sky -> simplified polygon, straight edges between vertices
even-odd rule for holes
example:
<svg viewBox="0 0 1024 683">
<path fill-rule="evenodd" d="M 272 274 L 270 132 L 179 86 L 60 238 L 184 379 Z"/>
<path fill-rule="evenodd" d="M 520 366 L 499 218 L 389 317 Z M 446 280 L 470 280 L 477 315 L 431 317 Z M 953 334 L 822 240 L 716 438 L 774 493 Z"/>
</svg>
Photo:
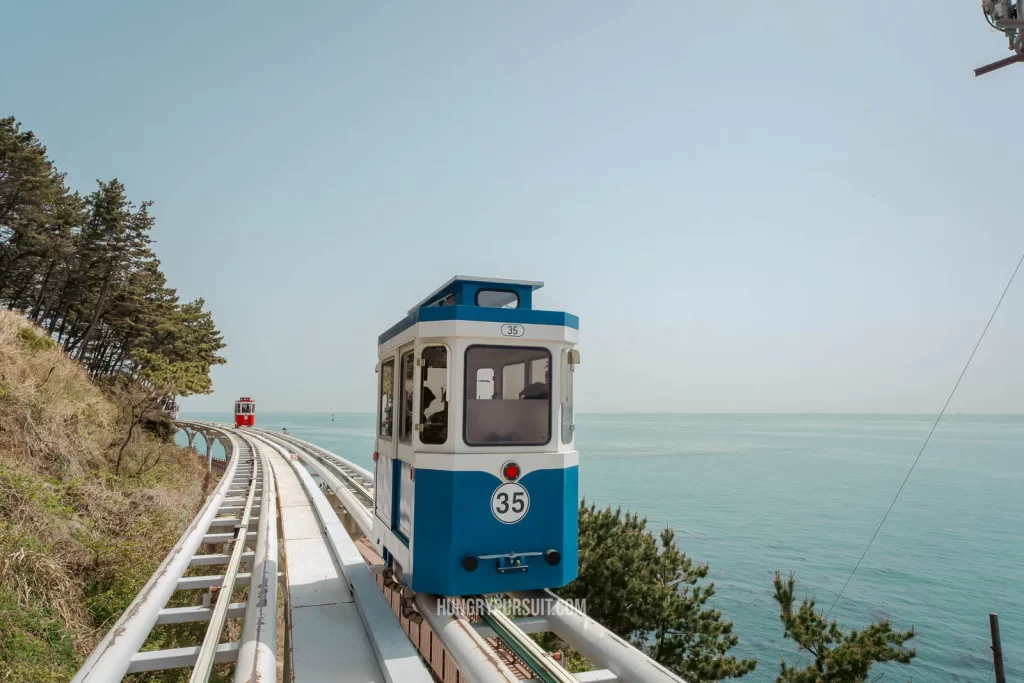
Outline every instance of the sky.
<svg viewBox="0 0 1024 683">
<path fill-rule="evenodd" d="M 215 393 L 183 400 L 183 412 L 228 411 L 237 396 L 252 396 L 264 412 L 372 412 L 377 337 L 425 295 L 455 274 L 542 280 L 534 306 L 579 315 L 581 360 L 576 387 L 577 410 L 635 412 L 936 412 L 941 408 L 1024 249 L 1018 140 L 1024 100 L 1024 64 L 975 79 L 972 69 L 1009 55 L 1004 39 L 986 25 L 976 2 L 740 3 L 571 1 L 463 2 L 18 2 L 0 0 L 0 116 L 13 115 L 40 137 L 73 188 L 89 193 L 98 179 L 120 178 L 135 201 L 154 201 L 156 252 L 182 299 L 204 298 L 225 338 L 227 364 L 213 369 Z M 956 412 L 1024 413 L 1024 272 L 1010 290 L 949 410 Z"/>
</svg>

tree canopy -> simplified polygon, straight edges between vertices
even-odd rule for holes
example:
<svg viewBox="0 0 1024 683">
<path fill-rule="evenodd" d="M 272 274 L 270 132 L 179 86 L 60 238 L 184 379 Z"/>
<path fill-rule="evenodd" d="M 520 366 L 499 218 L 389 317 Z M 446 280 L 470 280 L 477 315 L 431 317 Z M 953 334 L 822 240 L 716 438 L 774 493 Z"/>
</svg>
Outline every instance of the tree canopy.
<svg viewBox="0 0 1024 683">
<path fill-rule="evenodd" d="M 120 180 L 98 181 L 96 189 L 84 198 L 67 187 L 64 175 L 58 172 L 40 141 L 12 118 L 0 118 L 0 306 L 21 311 L 36 324 L 41 326 L 97 379 L 130 379 L 158 389 L 167 397 L 211 392 L 210 367 L 226 362 L 218 354 L 225 346 L 203 299 L 181 304 L 175 290 L 169 287 L 153 249 L 151 202 L 131 203 Z"/>
<path fill-rule="evenodd" d="M 704 583 L 710 568 L 696 564 L 678 548 L 673 530 L 666 528 L 657 536 L 647 529 L 647 521 L 636 514 L 610 508 L 601 509 L 582 501 L 579 510 L 579 573 L 577 579 L 555 592 L 567 600 L 585 600 L 588 615 L 691 683 L 742 677 L 756 668 L 757 659 L 742 659 L 728 654 L 740 641 L 733 631 L 733 623 L 708 604 L 715 594 L 714 583 Z M 830 622 L 815 610 L 815 602 L 806 600 L 794 608 L 795 580 L 792 575 L 785 582 L 777 572 L 774 586 L 785 637 L 796 642 L 800 650 L 814 658 L 795 667 L 782 659 L 777 683 L 865 683 L 873 664 L 893 661 L 908 664 L 917 654 L 903 645 L 915 632 L 894 630 L 888 620 L 879 621 L 862 630 L 842 631 L 835 621 Z M 569 670 L 585 670 L 588 664 L 577 652 L 567 651 Z M 568 648 L 552 634 L 535 636 L 547 649 Z"/>
<path fill-rule="evenodd" d="M 893 630 L 888 618 L 872 624 L 863 630 L 842 631 L 835 620 L 830 622 L 815 610 L 815 600 L 805 600 L 794 610 L 795 580 L 792 573 L 785 581 L 777 571 L 774 581 L 775 599 L 780 607 L 780 618 L 783 624 L 785 637 L 796 642 L 800 650 L 808 653 L 814 658 L 812 662 L 800 667 L 787 664 L 783 657 L 780 666 L 780 674 L 776 680 L 780 683 L 861 683 L 866 681 L 873 664 L 893 661 L 908 665 L 916 655 L 916 650 L 904 648 L 904 643 L 915 636 L 913 627 L 907 631 Z"/>
<path fill-rule="evenodd" d="M 739 659 L 727 653 L 738 644 L 738 637 L 732 633 L 733 622 L 722 619 L 722 613 L 707 605 L 715 593 L 714 583 L 701 584 L 708 574 L 708 566 L 696 564 L 678 548 L 672 529 L 664 529 L 658 538 L 648 531 L 646 519 L 608 507 L 601 510 L 582 501 L 579 510 L 579 574 L 576 580 L 556 592 L 565 599 L 585 600 L 589 616 L 644 651 L 653 659 L 691 681 L 714 681 L 742 676 L 756 668 L 756 659 Z"/>
</svg>

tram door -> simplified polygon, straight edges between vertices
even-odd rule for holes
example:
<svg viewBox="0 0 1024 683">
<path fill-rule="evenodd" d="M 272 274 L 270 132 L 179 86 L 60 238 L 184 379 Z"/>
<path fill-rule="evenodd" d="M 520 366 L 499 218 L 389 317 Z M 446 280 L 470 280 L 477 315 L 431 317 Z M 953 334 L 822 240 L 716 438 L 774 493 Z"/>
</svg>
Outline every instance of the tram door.
<svg viewBox="0 0 1024 683">
<path fill-rule="evenodd" d="M 392 528 L 407 544 L 412 535 L 414 490 L 414 482 L 412 478 L 414 415 L 416 399 L 415 385 L 416 367 L 414 347 L 410 344 L 402 347 L 398 354 L 398 371 L 396 411 L 397 422 L 396 455 L 393 474 Z"/>
<path fill-rule="evenodd" d="M 377 441 L 377 457 L 375 465 L 375 514 L 390 528 L 392 524 L 392 506 L 394 447 L 395 387 L 396 383 L 395 358 L 391 356 L 382 360 L 379 367 L 378 388 L 378 418 Z"/>
</svg>

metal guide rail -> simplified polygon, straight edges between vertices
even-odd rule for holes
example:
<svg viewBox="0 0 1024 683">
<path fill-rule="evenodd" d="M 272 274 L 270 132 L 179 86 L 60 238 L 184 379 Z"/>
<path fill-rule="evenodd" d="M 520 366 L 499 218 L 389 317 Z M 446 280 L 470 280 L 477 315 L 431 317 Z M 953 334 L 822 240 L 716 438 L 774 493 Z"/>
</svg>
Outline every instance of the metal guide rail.
<svg viewBox="0 0 1024 683">
<path fill-rule="evenodd" d="M 367 502 L 366 506 L 371 510 L 373 505 L 373 474 L 367 470 L 331 452 L 310 443 L 291 436 L 267 430 L 259 429 L 262 434 L 288 447 L 300 449 L 322 462 L 335 468 L 342 476 L 342 480 L 351 491 Z"/>
<path fill-rule="evenodd" d="M 229 446 L 227 470 L 211 496 L 134 601 L 105 636 L 76 675 L 72 683 L 108 683 L 121 680 L 128 673 L 192 667 L 191 681 L 207 681 L 216 663 L 236 662 L 235 681 L 276 680 L 276 609 L 277 557 L 275 488 L 264 456 L 247 438 L 225 435 Z M 208 621 L 204 640 L 194 646 L 160 650 L 142 649 L 155 626 Z M 207 589 L 200 605 L 173 607 L 166 606 L 179 592 Z M 241 642 L 220 642 L 228 619 L 243 619 Z M 192 567 L 224 567 L 223 574 L 185 575 Z M 248 588 L 247 602 L 231 602 L 233 592 Z M 214 552 L 217 546 L 223 546 L 223 552 Z"/>
<path fill-rule="evenodd" d="M 281 493 L 284 560 L 290 567 L 286 574 L 286 603 L 289 667 L 295 680 L 325 680 L 400 683 L 431 683 L 432 679 L 385 602 L 358 550 L 325 496 L 308 472 L 289 450 L 278 445 L 260 433 L 250 436 L 266 445 Z"/>
</svg>

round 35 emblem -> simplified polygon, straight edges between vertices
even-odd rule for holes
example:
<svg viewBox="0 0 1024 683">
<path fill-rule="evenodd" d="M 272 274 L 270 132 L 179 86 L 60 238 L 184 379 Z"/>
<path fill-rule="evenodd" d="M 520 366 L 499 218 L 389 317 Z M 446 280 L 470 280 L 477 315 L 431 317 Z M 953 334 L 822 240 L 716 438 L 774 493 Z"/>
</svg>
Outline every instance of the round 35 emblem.
<svg viewBox="0 0 1024 683">
<path fill-rule="evenodd" d="M 530 505 L 529 494 L 521 484 L 515 483 L 504 483 L 497 488 L 492 495 L 491 502 L 491 510 L 496 519 L 505 524 L 514 524 L 521 520 L 526 514 Z"/>
</svg>

